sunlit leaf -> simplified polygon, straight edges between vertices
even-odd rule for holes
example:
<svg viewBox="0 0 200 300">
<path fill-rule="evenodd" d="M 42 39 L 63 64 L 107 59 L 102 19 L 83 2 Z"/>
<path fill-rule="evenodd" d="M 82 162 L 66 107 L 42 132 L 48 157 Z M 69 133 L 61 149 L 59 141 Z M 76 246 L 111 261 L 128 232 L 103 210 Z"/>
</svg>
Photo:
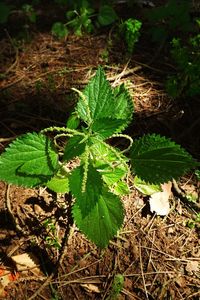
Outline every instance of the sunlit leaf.
<svg viewBox="0 0 200 300">
<path fill-rule="evenodd" d="M 50 139 L 45 136 L 41 134 L 33 133 L 28 133 L 23 135 L 12 142 L 6 150 L 0 157 L 0 179 L 10 183 L 31 187 L 39 185 L 44 183 L 48 181 L 54 174 L 57 168 L 58 162 L 58 156 L 54 148 Z"/>
<path fill-rule="evenodd" d="M 133 184 L 134 182 L 134 187 L 139 191 L 145 195 L 151 195 L 157 192 L 161 191 L 161 187 L 160 184 L 151 184 L 147 183 L 139 178 L 140 177 L 136 176 L 134 178 Z"/>
<path fill-rule="evenodd" d="M 110 136 L 114 133 L 119 133 L 127 127 L 130 122 L 132 118 L 133 108 L 133 104 L 130 95 L 124 86 L 122 85 L 114 89 L 111 88 L 110 84 L 107 80 L 103 69 L 99 67 L 95 75 L 88 84 L 83 92 L 80 97 L 77 106 L 77 113 L 81 119 L 91 127 L 92 131 L 99 133 L 102 137 L 106 138 Z"/>
<path fill-rule="evenodd" d="M 127 195 L 131 192 L 130 191 L 129 187 L 127 183 L 123 181 L 120 181 L 116 183 L 112 188 L 112 192 L 115 194 L 120 196 Z"/>
<path fill-rule="evenodd" d="M 128 171 L 128 167 L 126 164 L 127 159 L 117 149 L 113 149 L 116 151 L 112 151 L 110 147 L 105 143 L 100 142 L 99 143 L 97 139 L 93 138 L 92 141 L 94 142 L 92 146 L 90 147 L 90 151 L 93 162 L 93 164 L 98 171 L 101 175 L 105 183 L 109 186 L 110 186 L 117 182 L 126 175 L 127 171 Z M 118 156 L 115 154 L 118 153 Z"/>
<path fill-rule="evenodd" d="M 109 242 L 116 234 L 122 225 L 124 216 L 122 203 L 119 198 L 115 195 L 103 189 L 101 193 L 96 195 L 96 200 L 95 204 L 87 215 L 85 217 L 85 208 L 83 212 L 82 209 L 79 205 L 80 202 L 75 202 L 73 209 L 73 215 L 76 223 L 79 229 L 92 241 L 101 248 L 103 248 L 107 246 Z"/>
<path fill-rule="evenodd" d="M 69 193 L 69 181 L 67 176 L 65 175 L 64 177 L 57 175 L 55 175 L 51 180 L 46 183 L 46 186 L 51 190 L 57 193 Z"/>
</svg>

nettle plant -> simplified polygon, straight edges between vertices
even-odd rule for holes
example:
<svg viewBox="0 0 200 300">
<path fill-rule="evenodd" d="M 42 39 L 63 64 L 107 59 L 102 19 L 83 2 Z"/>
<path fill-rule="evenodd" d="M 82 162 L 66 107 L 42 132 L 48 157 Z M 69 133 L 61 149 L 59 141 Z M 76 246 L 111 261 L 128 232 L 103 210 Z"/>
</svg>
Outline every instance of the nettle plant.
<svg viewBox="0 0 200 300">
<path fill-rule="evenodd" d="M 180 97 L 185 98 L 196 96 L 200 94 L 200 53 L 199 49 L 200 45 L 200 33 L 189 38 L 187 42 L 183 43 L 180 38 L 174 38 L 171 43 L 172 48 L 171 49 L 171 56 L 176 65 L 176 73 L 168 77 L 166 84 L 167 91 L 172 97 L 176 98 Z"/>
<path fill-rule="evenodd" d="M 102 4 L 99 5 L 99 9 L 95 9 L 96 4 L 92 1 L 83 0 L 79 1 L 75 1 L 70 4 L 71 9 L 66 11 L 66 23 L 59 22 L 55 22 L 52 27 L 52 34 L 58 37 L 58 38 L 62 38 L 66 37 L 71 30 L 76 36 L 81 36 L 85 33 L 90 33 L 94 31 L 95 27 L 108 26 L 114 23 L 118 18 L 118 17 L 112 5 L 108 3 Z M 60 2 L 59 0 L 55 2 Z"/>
<path fill-rule="evenodd" d="M 107 79 L 103 70 L 100 66 L 95 75 L 86 87 L 83 92 L 75 90 L 79 96 L 75 110 L 68 119 L 66 127 L 49 127 L 38 133 L 34 132 L 25 134 L 19 137 L 11 143 L 0 157 L 0 179 L 9 183 L 26 187 L 46 186 L 55 192 L 70 193 L 74 200 L 72 215 L 77 226 L 86 236 L 98 246 L 102 248 L 106 247 L 111 239 L 115 236 L 123 224 L 124 216 L 124 209 L 120 196 L 130 193 L 127 181 L 130 172 L 143 182 L 158 185 L 178 177 L 198 164 L 189 153 L 167 138 L 154 134 L 148 134 L 134 141 L 130 136 L 121 133 L 131 123 L 133 115 L 133 104 L 131 96 L 124 85 L 112 88 Z M 125 138 L 129 143 L 127 148 L 122 150 L 111 145 L 109 141 L 118 138 Z M 62 149 L 59 143 L 59 138 L 66 139 L 66 143 Z M 125 155 L 129 152 L 129 158 Z"/>
<path fill-rule="evenodd" d="M 127 52 L 128 54 L 132 54 L 136 43 L 137 43 L 140 36 L 140 31 L 142 24 L 139 20 L 131 18 L 128 19 L 120 24 L 119 29 L 120 33 L 121 33 L 124 40 L 127 46 Z"/>
</svg>

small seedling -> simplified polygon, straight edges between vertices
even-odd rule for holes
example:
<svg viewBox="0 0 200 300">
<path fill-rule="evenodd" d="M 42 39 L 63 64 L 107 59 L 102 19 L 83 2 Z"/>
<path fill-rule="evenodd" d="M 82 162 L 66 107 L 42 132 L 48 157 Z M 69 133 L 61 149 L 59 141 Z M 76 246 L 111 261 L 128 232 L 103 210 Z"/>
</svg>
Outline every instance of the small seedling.
<svg viewBox="0 0 200 300">
<path fill-rule="evenodd" d="M 181 98 L 192 97 L 200 94 L 200 54 L 199 50 L 200 44 L 200 34 L 196 35 L 188 39 L 187 43 L 183 43 L 180 39 L 174 38 L 171 43 L 171 56 L 176 66 L 176 74 L 170 76 L 166 83 L 166 87 L 167 91 L 172 97 L 176 98 L 183 97 Z"/>
<path fill-rule="evenodd" d="M 61 249 L 61 245 L 56 236 L 56 230 L 57 232 L 55 224 L 53 223 L 51 219 L 47 219 L 43 222 L 42 226 L 43 225 L 46 230 L 48 235 L 46 236 L 45 240 L 48 246 L 48 247 L 54 247 L 56 249 Z"/>
<path fill-rule="evenodd" d="M 200 213 L 198 214 L 197 214 L 195 219 L 192 219 L 188 220 L 187 225 L 187 227 L 190 227 L 188 228 L 193 229 L 197 227 L 198 228 L 200 228 Z"/>
<path fill-rule="evenodd" d="M 61 22 L 55 22 L 52 26 L 51 33 L 52 31 L 52 34 L 58 38 L 61 38 L 59 39 L 66 37 L 68 34 L 68 30 L 66 26 L 66 25 Z"/>
<path fill-rule="evenodd" d="M 77 36 L 82 36 L 84 32 L 89 33 L 93 32 L 95 27 L 106 26 L 110 25 L 118 19 L 118 17 L 114 10 L 112 6 L 107 4 L 100 5 L 100 7 L 98 11 L 95 10 L 94 5 L 88 1 L 84 0 L 79 3 L 75 2 L 72 6 L 72 9 L 66 12 L 66 18 L 67 22 L 65 23 L 57 22 L 53 24 L 52 29 L 52 34 L 59 38 L 63 38 L 67 36 L 70 30 Z"/>
<path fill-rule="evenodd" d="M 199 165 L 191 155 L 170 139 L 154 134 L 145 135 L 138 139 L 133 141 L 131 137 L 121 133 L 131 123 L 133 115 L 133 101 L 128 91 L 124 85 L 112 88 L 107 80 L 103 70 L 100 66 L 95 75 L 88 84 L 83 92 L 74 89 L 78 94 L 79 98 L 74 112 L 68 120 L 66 127 L 49 127 L 38 133 L 27 133 L 19 137 L 9 145 L 0 157 L 0 179 L 9 183 L 29 187 L 47 186 L 58 193 L 71 193 L 75 201 L 72 208 L 73 218 L 78 228 L 92 241 L 101 248 L 105 248 L 121 227 L 124 219 L 124 209 L 120 196 L 129 193 L 129 188 L 127 184 L 127 177 L 131 172 L 146 182 L 152 184 L 161 184 L 177 178 L 189 170 Z M 127 140 L 128 146 L 124 149 L 115 148 L 108 142 L 117 138 Z M 66 138 L 66 143 L 62 149 L 58 143 L 59 137 Z M 54 138 L 47 137 L 54 135 Z"/>
<path fill-rule="evenodd" d="M 29 21 L 29 22 L 34 23 L 36 23 L 37 16 L 35 11 L 32 5 L 26 3 L 22 6 L 22 10 Z"/>
<path fill-rule="evenodd" d="M 140 31 L 142 24 L 139 20 L 134 19 L 130 18 L 122 23 L 119 28 L 120 32 L 121 32 L 127 46 L 127 52 L 130 54 L 132 54 L 136 43 L 138 40 L 140 35 Z"/>
<path fill-rule="evenodd" d="M 116 274 L 114 277 L 113 284 L 112 282 L 111 290 L 109 296 L 105 299 L 108 300 L 117 300 L 119 295 L 123 288 L 124 282 L 124 276 L 120 274 Z"/>
</svg>

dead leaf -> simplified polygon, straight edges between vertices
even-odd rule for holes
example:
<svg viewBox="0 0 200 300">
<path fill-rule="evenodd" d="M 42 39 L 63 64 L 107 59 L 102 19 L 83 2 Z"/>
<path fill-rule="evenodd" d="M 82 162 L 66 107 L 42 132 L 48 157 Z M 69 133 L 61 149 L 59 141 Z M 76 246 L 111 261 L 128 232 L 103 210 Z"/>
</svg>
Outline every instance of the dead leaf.
<svg viewBox="0 0 200 300">
<path fill-rule="evenodd" d="M 31 269 L 32 272 L 37 275 L 41 275 L 41 270 L 37 267 L 39 266 L 39 262 L 37 258 L 31 253 L 24 253 L 22 254 L 16 255 L 11 257 L 14 262 L 16 263 L 16 267 L 18 271 L 24 271 L 24 272 Z"/>
<path fill-rule="evenodd" d="M 179 275 L 175 280 L 176 284 L 180 287 L 184 288 L 187 284 L 185 278 L 183 276 Z"/>
<path fill-rule="evenodd" d="M 154 211 L 157 215 L 164 216 L 168 214 L 170 210 L 169 198 L 171 194 L 172 183 L 170 182 L 169 182 L 161 185 L 162 190 L 161 192 L 157 192 L 151 195 L 150 200 L 149 198 L 150 209 L 153 214 Z"/>
<path fill-rule="evenodd" d="M 198 261 L 189 261 L 186 266 L 185 269 L 187 272 L 191 274 L 191 273 L 200 271 L 200 266 Z"/>
<path fill-rule="evenodd" d="M 168 230 L 168 234 L 173 234 L 175 229 L 173 227 L 169 227 Z"/>
<path fill-rule="evenodd" d="M 12 282 L 17 280 L 19 276 L 19 273 L 15 273 L 15 274 L 11 272 L 10 271 L 10 270 L 3 267 L 1 268 L 0 266 L 0 298 L 6 299 L 5 298 L 5 297 L 7 294 L 5 290 L 4 290 L 7 285 Z"/>
<path fill-rule="evenodd" d="M 101 293 L 98 287 L 99 286 L 97 286 L 93 284 L 81 284 L 81 285 L 87 292 L 94 293 Z"/>
<path fill-rule="evenodd" d="M 135 207 L 138 209 L 142 208 L 144 205 L 144 200 L 141 198 L 137 198 L 134 202 Z"/>
<path fill-rule="evenodd" d="M 45 215 L 45 211 L 41 208 L 42 207 L 37 204 L 34 204 L 34 212 L 38 215 Z"/>
</svg>

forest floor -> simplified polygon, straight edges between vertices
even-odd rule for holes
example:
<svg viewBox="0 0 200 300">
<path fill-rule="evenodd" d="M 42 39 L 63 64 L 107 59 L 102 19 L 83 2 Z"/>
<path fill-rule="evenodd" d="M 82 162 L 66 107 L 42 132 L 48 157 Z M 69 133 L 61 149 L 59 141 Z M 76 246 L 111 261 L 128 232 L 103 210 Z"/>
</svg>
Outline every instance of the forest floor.
<svg viewBox="0 0 200 300">
<path fill-rule="evenodd" d="M 200 299 L 200 228 L 198 223 L 194 221 L 197 211 L 173 192 L 170 197 L 171 212 L 165 217 L 160 217 L 150 212 L 148 199 L 133 188 L 132 178 L 129 178 L 131 194 L 122 199 L 126 214 L 122 229 L 106 249 L 100 250 L 83 236 L 75 225 L 69 227 L 69 217 L 62 205 L 69 199 L 64 195 L 56 195 L 45 189 L 27 189 L 0 182 L 0 298 L 9 300 L 54 299 L 85 299 L 128 299 L 171 300 Z M 29 41 L 16 42 L 7 30 L 0 41 L 0 71 L 1 75 L 0 88 L 0 148 L 2 152 L 9 142 L 21 134 L 31 131 L 37 131 L 53 125 L 65 126 L 67 118 L 74 107 L 76 99 L 72 87 L 82 90 L 99 65 L 103 66 L 109 81 L 114 86 L 125 82 L 133 98 L 135 110 L 133 122 L 127 131 L 134 139 L 147 133 L 155 132 L 171 138 L 182 145 L 197 158 L 199 158 L 200 139 L 199 134 L 199 102 L 194 99 L 189 103 L 173 101 L 166 93 L 164 87 L 164 81 L 172 67 L 168 58 L 163 55 L 158 46 L 153 44 L 145 37 L 141 39 L 131 57 L 127 57 L 123 45 L 118 41 L 110 43 L 114 38 L 113 31 L 102 30 L 101 33 L 79 37 L 70 34 L 66 39 L 58 40 L 47 31 L 39 31 L 35 29 L 30 33 Z M 200 187 L 195 175 L 192 173 L 179 179 L 178 185 L 183 194 L 193 196 L 199 199 Z M 67 227 L 70 231 L 60 264 L 55 276 L 51 276 L 59 255 L 59 247 Z M 114 286 L 118 274 L 123 275 L 124 283 L 120 294 L 116 298 Z M 18 225 L 14 224 L 6 211 L 8 204 Z M 49 220 L 46 225 L 42 225 L 45 220 Z"/>
</svg>

